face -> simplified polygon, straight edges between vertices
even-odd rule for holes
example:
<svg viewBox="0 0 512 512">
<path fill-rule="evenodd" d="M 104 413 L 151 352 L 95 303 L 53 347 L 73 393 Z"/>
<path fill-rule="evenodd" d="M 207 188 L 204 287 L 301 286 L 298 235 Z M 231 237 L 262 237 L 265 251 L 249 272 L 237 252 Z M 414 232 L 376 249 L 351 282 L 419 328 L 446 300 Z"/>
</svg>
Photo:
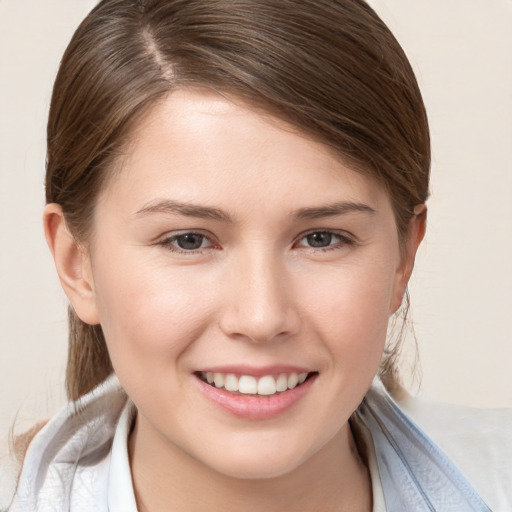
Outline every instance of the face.
<svg viewBox="0 0 512 512">
<path fill-rule="evenodd" d="M 90 277 L 96 320 L 102 324 L 115 372 L 138 409 L 138 432 L 223 474 L 245 477 L 265 477 L 286 473 L 327 450 L 347 428 L 348 418 L 361 401 L 377 371 L 383 349 L 389 315 L 399 306 L 406 281 L 392 209 L 387 195 L 377 183 L 347 167 L 326 148 L 279 121 L 209 92 L 188 89 L 175 92 L 153 109 L 138 128 L 114 176 L 99 198 L 90 248 Z"/>
</svg>

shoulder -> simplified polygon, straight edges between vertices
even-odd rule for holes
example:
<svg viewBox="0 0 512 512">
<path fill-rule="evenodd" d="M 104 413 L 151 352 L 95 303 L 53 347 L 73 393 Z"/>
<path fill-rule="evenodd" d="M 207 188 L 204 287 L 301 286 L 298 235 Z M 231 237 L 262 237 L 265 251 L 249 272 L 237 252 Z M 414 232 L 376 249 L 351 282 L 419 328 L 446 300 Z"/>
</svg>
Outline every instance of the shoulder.
<svg viewBox="0 0 512 512">
<path fill-rule="evenodd" d="M 39 431 L 43 428 L 47 421 L 42 421 L 33 426 L 31 429 L 19 435 L 15 436 L 11 443 L 7 441 L 2 442 L 0 446 L 0 511 L 7 510 L 14 495 L 18 479 L 26 452 L 30 443 Z"/>
<path fill-rule="evenodd" d="M 0 457 L 0 511 L 4 511 L 8 509 L 15 492 L 18 475 L 21 468 L 19 463 L 14 456 L 8 453 L 8 449 L 6 446 L 2 446 L 2 451 Z"/>
<path fill-rule="evenodd" d="M 501 511 L 512 510 L 512 409 L 481 409 L 437 403 L 424 398 L 403 396 L 398 401 L 399 405 L 446 454 L 462 472 L 493 510 L 497 512 Z"/>
<path fill-rule="evenodd" d="M 105 510 L 105 498 L 111 445 L 119 417 L 127 402 L 127 397 L 114 376 L 77 401 L 68 403 L 34 436 L 30 434 L 33 439 L 19 439 L 17 451 L 21 453 L 17 469 L 10 464 L 16 463 L 16 457 L 8 464 L 5 473 L 12 495 L 12 476 L 14 472 L 15 495 L 9 510 L 16 511 L 32 510 L 43 511 L 73 509 L 74 505 L 81 504 L 77 509 L 84 510 Z M 22 458 L 21 471 L 17 477 Z"/>
</svg>

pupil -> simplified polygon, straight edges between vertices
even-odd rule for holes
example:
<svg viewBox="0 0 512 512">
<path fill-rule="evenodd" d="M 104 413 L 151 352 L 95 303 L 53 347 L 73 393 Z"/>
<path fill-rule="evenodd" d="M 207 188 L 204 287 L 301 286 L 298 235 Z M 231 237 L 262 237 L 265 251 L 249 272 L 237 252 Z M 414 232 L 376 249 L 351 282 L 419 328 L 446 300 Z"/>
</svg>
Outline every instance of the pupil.
<svg viewBox="0 0 512 512">
<path fill-rule="evenodd" d="M 313 233 L 307 236 L 308 244 L 312 247 L 325 247 L 330 245 L 332 240 L 332 234 L 325 232 L 316 232 L 318 233 Z"/>
<path fill-rule="evenodd" d="M 178 246 L 182 249 L 188 250 L 192 250 L 200 248 L 202 244 L 203 240 L 203 235 L 196 234 L 190 233 L 192 234 L 187 234 L 179 236 L 176 240 Z"/>
</svg>

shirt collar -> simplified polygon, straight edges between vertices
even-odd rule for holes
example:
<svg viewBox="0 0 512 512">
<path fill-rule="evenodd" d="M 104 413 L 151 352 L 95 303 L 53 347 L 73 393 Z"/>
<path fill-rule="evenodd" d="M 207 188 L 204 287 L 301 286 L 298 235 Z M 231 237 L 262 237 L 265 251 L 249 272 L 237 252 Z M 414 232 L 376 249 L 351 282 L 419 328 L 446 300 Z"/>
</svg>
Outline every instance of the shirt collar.
<svg viewBox="0 0 512 512">
<path fill-rule="evenodd" d="M 136 408 L 129 399 L 119 419 L 114 436 L 111 452 L 110 468 L 109 469 L 108 502 L 109 512 L 137 512 L 137 508 L 135 499 L 130 467 L 128 452 L 128 441 L 129 435 L 136 413 Z"/>
</svg>

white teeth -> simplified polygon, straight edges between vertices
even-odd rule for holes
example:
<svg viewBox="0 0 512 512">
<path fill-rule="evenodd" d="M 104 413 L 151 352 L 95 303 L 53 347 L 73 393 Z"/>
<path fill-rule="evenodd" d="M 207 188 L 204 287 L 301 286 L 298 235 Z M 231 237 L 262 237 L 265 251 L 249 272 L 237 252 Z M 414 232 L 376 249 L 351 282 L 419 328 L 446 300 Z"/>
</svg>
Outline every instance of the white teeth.
<svg viewBox="0 0 512 512">
<path fill-rule="evenodd" d="M 231 374 L 227 374 L 225 378 L 224 385 L 225 389 L 228 391 L 238 391 L 239 389 L 239 381 L 238 379 L 235 375 Z"/>
<path fill-rule="evenodd" d="M 239 387 L 238 392 L 245 394 L 257 394 L 257 382 L 255 377 L 245 375 L 240 377 L 239 382 Z"/>
<path fill-rule="evenodd" d="M 264 376 L 258 380 L 257 393 L 260 395 L 272 395 L 276 393 L 276 382 L 273 376 Z"/>
<path fill-rule="evenodd" d="M 213 374 L 215 387 L 220 388 L 224 386 L 224 375 L 220 373 L 215 373 Z"/>
<path fill-rule="evenodd" d="M 297 385 L 299 381 L 298 374 L 296 373 L 291 373 L 288 377 L 288 388 L 291 389 L 292 389 L 297 386 Z"/>
<path fill-rule="evenodd" d="M 243 375 L 238 377 L 234 374 L 228 374 L 208 372 L 202 372 L 202 378 L 217 388 L 223 388 L 230 392 L 238 392 L 242 394 L 258 394 L 264 396 L 274 395 L 278 392 L 283 392 L 292 389 L 301 384 L 306 380 L 308 373 L 306 372 L 298 374 L 294 373 L 287 374 L 282 373 L 276 378 L 271 375 L 264 376 L 258 379 L 249 375 Z"/>
<path fill-rule="evenodd" d="M 278 392 L 282 392 L 287 390 L 288 388 L 288 378 L 286 374 L 280 374 L 276 382 L 276 389 Z"/>
</svg>

